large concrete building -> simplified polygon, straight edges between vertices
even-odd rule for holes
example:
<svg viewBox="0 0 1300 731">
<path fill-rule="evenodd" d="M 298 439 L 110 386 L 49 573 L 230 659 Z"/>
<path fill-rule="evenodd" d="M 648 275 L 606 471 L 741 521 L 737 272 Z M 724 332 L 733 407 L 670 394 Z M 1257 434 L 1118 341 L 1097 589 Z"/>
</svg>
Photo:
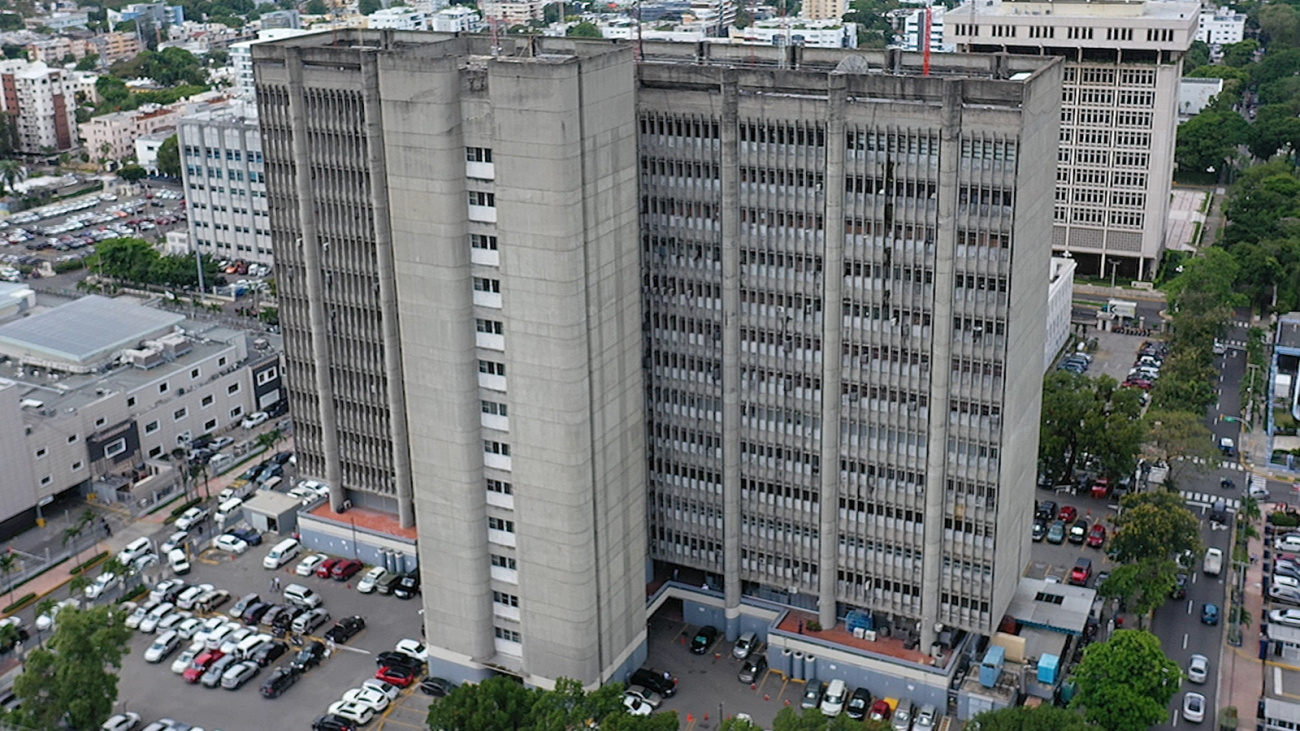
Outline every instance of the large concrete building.
<svg viewBox="0 0 1300 731">
<path fill-rule="evenodd" d="M 32 63 L 22 60 L 0 60 L 0 111 L 12 116 L 16 129 L 17 152 L 30 155 L 45 155 L 67 151 L 77 146 L 78 140 L 74 92 L 67 83 L 67 71 L 38 61 Z"/>
<path fill-rule="evenodd" d="M 938 56 L 927 79 L 918 56 L 895 52 L 643 42 L 639 65 L 629 44 L 549 38 L 456 37 L 419 33 L 349 31 L 253 46 L 288 375 L 301 471 L 328 479 L 332 510 L 385 509 L 418 528 L 431 666 L 459 678 L 506 670 L 540 686 L 566 675 L 590 684 L 621 678 L 645 656 L 646 585 L 677 570 L 706 577 L 717 620 L 734 637 L 754 602 L 811 610 L 826 628 L 866 611 L 902 657 L 925 666 L 970 633 L 992 633 L 1010 601 L 1028 551 L 1037 443 L 1037 418 L 1001 418 L 1038 412 L 1062 64 L 1052 57 Z"/>
<path fill-rule="evenodd" d="M 1196 37 L 1201 5 L 1178 0 L 1100 1 L 979 0 L 946 12 L 945 39 L 964 51 L 1063 56 L 1066 61 L 1060 124 L 1053 249 L 1074 256 L 1080 275 L 1146 279 L 1154 277 L 1163 251 L 1168 215 L 1183 57 Z"/>
</svg>

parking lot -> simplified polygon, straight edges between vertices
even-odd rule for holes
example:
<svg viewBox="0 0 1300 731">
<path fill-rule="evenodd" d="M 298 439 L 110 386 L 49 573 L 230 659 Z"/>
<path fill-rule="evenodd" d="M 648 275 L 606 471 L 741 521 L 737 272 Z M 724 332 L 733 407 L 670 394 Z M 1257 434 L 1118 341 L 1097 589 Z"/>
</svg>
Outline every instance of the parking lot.
<svg viewBox="0 0 1300 731">
<path fill-rule="evenodd" d="M 262 558 L 278 538 L 269 534 L 261 545 L 238 557 L 209 549 L 200 554 L 186 580 L 188 584 L 207 583 L 229 591 L 235 599 L 252 591 L 271 598 L 271 578 L 278 577 L 283 587 L 298 582 L 320 593 L 333 620 L 312 633 L 321 636 L 336 619 L 357 614 L 368 619 L 367 627 L 310 671 L 278 699 L 263 699 L 258 689 L 273 668 L 284 664 L 292 657 L 286 654 L 236 692 L 187 684 L 169 669 L 175 654 L 158 664 L 145 663 L 143 654 L 155 635 L 136 632 L 121 674 L 117 709 L 137 712 L 148 722 L 164 717 L 210 729 L 309 728 L 313 720 L 325 713 L 329 705 L 376 672 L 375 654 L 392 649 L 400 638 L 420 638 L 420 602 L 375 594 L 365 596 L 354 589 L 360 574 L 347 582 L 293 575 L 296 559 L 277 572 L 262 568 Z M 413 686 L 367 728 L 423 729 L 429 700 Z M 170 575 L 156 566 L 148 571 L 155 577 Z M 171 529 L 170 525 L 155 537 L 160 542 Z M 227 604 L 215 611 L 223 614 L 231 605 Z M 268 600 L 283 604 L 280 597 Z"/>
</svg>

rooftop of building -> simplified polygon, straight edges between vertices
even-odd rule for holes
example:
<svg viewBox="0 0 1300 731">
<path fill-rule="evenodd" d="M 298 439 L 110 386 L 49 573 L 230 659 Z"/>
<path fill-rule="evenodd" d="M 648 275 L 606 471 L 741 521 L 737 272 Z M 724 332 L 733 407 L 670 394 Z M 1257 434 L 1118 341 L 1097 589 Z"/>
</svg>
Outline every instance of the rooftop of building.
<svg viewBox="0 0 1300 731">
<path fill-rule="evenodd" d="M 173 331 L 186 318 L 182 315 L 145 306 L 134 300 L 90 295 L 0 326 L 0 349 L 23 361 L 39 361 L 40 366 L 58 368 L 63 365 L 72 371 L 95 367 L 97 362 L 110 358 L 118 351 L 133 346 L 141 341 Z"/>
<path fill-rule="evenodd" d="M 1048 15 L 1059 18 L 1080 17 L 1111 17 L 1115 16 L 1175 19 L 1199 17 L 1200 3 L 1187 0 L 1146 0 L 1142 3 L 1129 0 L 980 0 L 976 3 L 966 2 L 951 10 L 954 16 L 975 16 L 981 19 L 988 19 L 992 17 Z"/>
<path fill-rule="evenodd" d="M 1292 312 L 1280 316 L 1278 320 L 1275 343 L 1279 346 L 1294 349 L 1300 349 L 1300 312 Z"/>
<path fill-rule="evenodd" d="M 343 513 L 338 513 L 333 510 L 329 502 L 325 501 L 321 505 L 305 512 L 310 516 L 328 522 L 382 535 L 399 537 L 414 542 L 419 537 L 416 527 L 402 527 L 398 515 L 364 507 L 352 506 Z"/>
<path fill-rule="evenodd" d="M 838 645 L 868 652 L 919 665 L 934 666 L 934 659 L 930 654 L 915 647 L 909 647 L 909 643 L 900 638 L 876 636 L 875 640 L 857 636 L 843 623 L 838 623 L 835 627 L 822 629 L 815 631 L 808 629 L 809 624 L 819 619 L 816 613 L 791 610 L 781 620 L 775 628 L 789 633 L 802 635 Z"/>
<path fill-rule="evenodd" d="M 1068 634 L 1082 635 L 1096 597 L 1095 589 L 1023 576 L 1005 613 L 1019 624 Z"/>
</svg>

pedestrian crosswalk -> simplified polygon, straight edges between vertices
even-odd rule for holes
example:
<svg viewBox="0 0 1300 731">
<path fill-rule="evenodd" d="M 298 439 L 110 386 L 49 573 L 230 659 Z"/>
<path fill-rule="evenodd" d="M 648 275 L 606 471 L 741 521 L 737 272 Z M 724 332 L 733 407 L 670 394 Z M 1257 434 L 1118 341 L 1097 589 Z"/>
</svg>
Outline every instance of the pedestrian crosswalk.
<svg viewBox="0 0 1300 731">
<path fill-rule="evenodd" d="M 1186 502 L 1195 506 L 1208 508 L 1213 506 L 1216 500 L 1223 499 L 1228 512 L 1233 513 L 1239 511 L 1241 500 L 1236 498 L 1227 498 L 1222 495 L 1218 495 L 1211 493 L 1196 492 L 1183 490 L 1179 492 Z"/>
<path fill-rule="evenodd" d="M 1243 471 L 1244 467 L 1240 462 L 1231 460 L 1220 460 L 1218 465 L 1219 469 L 1234 471 Z M 1174 458 L 1179 461 L 1190 461 L 1195 464 L 1202 465 L 1213 464 L 1213 461 L 1198 457 L 1193 457 L 1189 460 L 1181 455 Z"/>
</svg>

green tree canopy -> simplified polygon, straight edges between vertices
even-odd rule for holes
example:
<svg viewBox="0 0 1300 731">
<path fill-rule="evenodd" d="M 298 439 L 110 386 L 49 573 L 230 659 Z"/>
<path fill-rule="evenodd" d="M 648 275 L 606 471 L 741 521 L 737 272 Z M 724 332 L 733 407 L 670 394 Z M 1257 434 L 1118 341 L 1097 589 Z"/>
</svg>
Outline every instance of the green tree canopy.
<svg viewBox="0 0 1300 731">
<path fill-rule="evenodd" d="M 0 31 L 16 31 L 23 30 L 25 26 L 22 15 L 18 13 L 8 12 L 0 12 Z"/>
<path fill-rule="evenodd" d="M 589 38 L 601 38 L 603 36 L 599 28 L 594 24 L 589 21 L 583 21 L 568 28 L 567 35 L 572 37 Z"/>
<path fill-rule="evenodd" d="M 1186 170 L 1205 171 L 1214 168 L 1220 171 L 1224 170 L 1228 160 L 1234 156 L 1238 145 L 1245 143 L 1250 132 L 1249 124 L 1239 113 L 1230 109 L 1225 111 L 1208 108 L 1178 127 L 1175 158 L 1180 169 Z"/>
<path fill-rule="evenodd" d="M 1144 731 L 1166 719 L 1168 703 L 1179 688 L 1182 676 L 1179 666 L 1162 651 L 1158 637 L 1141 630 L 1119 630 L 1106 642 L 1090 644 L 1085 650 L 1083 659 L 1075 669 L 1074 679 L 1079 689 L 1071 706 L 1083 708 L 1086 719 L 1108 731 Z"/>
<path fill-rule="evenodd" d="M 1151 410 L 1145 417 L 1148 427 L 1148 448 L 1153 455 L 1169 464 L 1171 480 L 1177 485 L 1186 469 L 1192 469 L 1199 464 L 1213 460 L 1217 453 L 1217 447 L 1212 433 L 1205 424 L 1202 416 L 1198 413 L 1186 411 Z"/>
<path fill-rule="evenodd" d="M 1254 61 L 1254 55 L 1260 48 L 1259 42 L 1253 38 L 1249 38 L 1237 43 L 1224 45 L 1222 48 L 1224 55 L 1222 60 L 1225 65 L 1235 68 L 1243 68 Z"/>
<path fill-rule="evenodd" d="M 1197 556 L 1203 548 L 1198 517 L 1188 509 L 1179 493 L 1157 489 L 1145 492 L 1126 495 L 1121 502 L 1122 510 L 1113 520 L 1115 530 L 1110 540 L 1110 551 L 1119 563 L 1135 563 L 1150 559 L 1159 560 L 1170 559 L 1188 551 Z"/>
<path fill-rule="evenodd" d="M 1262 32 L 1270 39 L 1270 50 L 1279 50 L 1284 47 L 1293 48 L 1300 46 L 1300 13 L 1292 6 L 1281 2 L 1267 4 L 1260 8 L 1258 15 L 1258 21 Z"/>
<path fill-rule="evenodd" d="M 134 182 L 142 179 L 147 176 L 147 172 L 140 166 L 133 164 L 128 164 L 119 169 L 117 173 L 119 177 L 130 182 Z"/>
<path fill-rule="evenodd" d="M 1211 49 L 1209 45 L 1203 41 L 1195 40 L 1184 58 L 1184 71 L 1185 75 L 1192 69 L 1210 64 L 1210 57 Z"/>
<path fill-rule="evenodd" d="M 178 144 L 178 136 L 173 134 L 160 145 L 157 155 L 157 163 L 159 174 L 175 178 L 180 178 L 182 174 Z"/>
<path fill-rule="evenodd" d="M 115 607 L 107 606 L 83 610 L 70 608 L 60 611 L 54 634 L 44 647 L 29 652 L 24 671 L 14 682 L 14 694 L 23 701 L 15 716 L 19 723 L 31 728 L 53 729 L 67 727 L 82 729 L 98 728 L 109 716 L 117 699 L 119 672 L 131 633 L 124 625 L 125 614 Z"/>
<path fill-rule="evenodd" d="M 621 683 L 612 683 L 591 692 L 585 692 L 577 681 L 560 678 L 554 691 L 526 688 L 514 680 L 498 676 L 476 685 L 461 685 L 429 708 L 428 727 L 442 731 L 498 731 L 502 729 L 515 729 L 519 731 L 567 731 L 587 728 L 592 722 L 609 731 L 674 731 L 679 727 L 676 712 L 657 713 L 647 717 L 633 717 L 625 711 L 622 701 L 623 687 Z"/>
<path fill-rule="evenodd" d="M 328 13 L 328 7 L 323 0 L 309 0 L 304 11 L 308 14 L 313 15 L 324 15 Z"/>
<path fill-rule="evenodd" d="M 98 66 L 99 58 L 98 54 L 91 53 L 82 57 L 76 64 L 75 69 L 79 71 L 92 71 Z"/>
<path fill-rule="evenodd" d="M 987 711 L 976 716 L 966 727 L 967 731 L 1095 731 L 1095 727 L 1088 723 L 1086 719 L 1076 711 L 1049 705 L 1043 705 L 1035 708 L 1015 706 L 995 711 Z"/>
<path fill-rule="evenodd" d="M 1114 379 L 1105 376 L 1095 379 L 1065 371 L 1054 370 L 1045 377 L 1040 432 L 1040 465 L 1042 472 L 1058 483 L 1068 481 L 1079 464 L 1089 457 L 1099 462 L 1105 475 L 1114 480 L 1133 473 L 1144 432 L 1144 426 L 1140 419 L 1142 404 L 1138 390 L 1119 388 Z"/>
<path fill-rule="evenodd" d="M 375 12 L 381 8 L 380 0 L 359 0 L 358 5 L 358 12 L 362 15 L 369 15 Z"/>
<path fill-rule="evenodd" d="M 1141 618 L 1147 616 L 1154 620 L 1154 611 L 1164 604 L 1176 587 L 1179 568 L 1175 560 L 1167 558 L 1148 558 L 1116 567 L 1102 585 L 1097 588 L 1101 596 L 1121 598 L 1129 609 Z"/>
</svg>

